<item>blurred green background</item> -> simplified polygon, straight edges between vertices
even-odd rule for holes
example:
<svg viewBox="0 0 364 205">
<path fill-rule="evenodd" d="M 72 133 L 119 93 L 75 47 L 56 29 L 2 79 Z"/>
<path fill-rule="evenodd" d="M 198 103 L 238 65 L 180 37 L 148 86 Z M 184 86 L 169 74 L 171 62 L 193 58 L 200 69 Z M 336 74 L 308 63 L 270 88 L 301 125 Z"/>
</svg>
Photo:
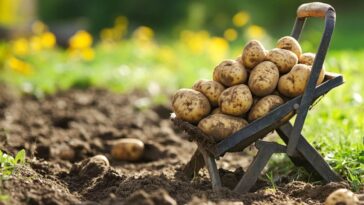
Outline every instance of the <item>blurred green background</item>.
<svg viewBox="0 0 364 205">
<path fill-rule="evenodd" d="M 128 92 L 140 88 L 152 97 L 139 106 L 146 106 L 156 103 L 168 104 L 170 95 L 180 87 L 191 87 L 196 80 L 204 78 L 211 79 L 212 72 L 217 63 L 227 58 L 234 59 L 240 55 L 245 43 L 253 38 L 262 42 L 266 49 L 273 49 L 278 38 L 290 34 L 295 18 L 297 6 L 307 1 L 291 0 L 263 0 L 259 1 L 237 0 L 216 1 L 208 0 L 176 0 L 172 1 L 156 0 L 121 1 L 117 0 L 100 1 L 96 0 L 0 0 L 0 82 L 16 88 L 20 91 L 40 98 L 47 94 L 62 89 L 96 87 L 106 88 L 119 92 Z M 336 170 L 352 183 L 357 191 L 364 181 L 364 82 L 361 78 L 364 74 L 364 34 L 363 15 L 364 1 L 358 0 L 343 1 L 333 0 L 327 2 L 337 10 L 337 23 L 329 52 L 325 61 L 326 70 L 343 74 L 346 83 L 328 94 L 310 113 L 303 131 Z M 323 19 L 310 19 L 307 23 L 300 42 L 304 52 L 315 52 L 323 31 Z M 277 166 L 279 171 L 293 170 L 292 166 Z"/>
<path fill-rule="evenodd" d="M 72 21 L 83 18 L 88 23 L 88 28 L 93 34 L 97 34 L 101 29 L 112 25 L 113 20 L 120 15 L 126 16 L 129 20 L 132 29 L 140 25 L 146 25 L 161 33 L 160 38 L 178 37 L 179 32 L 184 29 L 206 29 L 214 35 L 222 35 L 225 29 L 233 26 L 231 19 L 233 15 L 241 10 L 248 12 L 252 22 L 265 28 L 273 38 L 277 38 L 281 36 L 289 34 L 295 17 L 295 11 L 299 5 L 308 1 L 292 0 L 268 0 L 254 1 L 242 0 L 238 1 L 234 0 L 217 1 L 209 0 L 176 0 L 172 1 L 154 0 L 123 1 L 113 0 L 108 0 L 107 2 L 95 0 L 82 0 L 78 1 L 68 0 L 39 0 L 39 18 L 49 24 L 55 24 L 66 21 Z M 333 40 L 332 49 L 360 49 L 364 44 L 364 27 L 362 21 L 363 16 L 362 11 L 364 7 L 364 1 L 358 0 L 350 0 L 346 1 L 338 0 L 331 0 L 326 2 L 334 6 L 338 14 L 337 23 L 337 29 Z M 321 22 L 315 21 L 314 27 L 309 23 L 307 37 L 311 40 L 320 38 L 320 31 L 316 31 Z"/>
</svg>

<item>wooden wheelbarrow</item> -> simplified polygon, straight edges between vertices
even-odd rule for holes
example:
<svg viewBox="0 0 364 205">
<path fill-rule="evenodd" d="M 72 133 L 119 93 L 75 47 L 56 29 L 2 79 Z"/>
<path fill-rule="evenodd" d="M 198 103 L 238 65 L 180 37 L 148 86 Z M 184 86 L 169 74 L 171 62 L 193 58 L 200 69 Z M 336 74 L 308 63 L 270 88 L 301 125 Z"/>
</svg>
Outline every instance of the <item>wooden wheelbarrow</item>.
<svg viewBox="0 0 364 205">
<path fill-rule="evenodd" d="M 191 139 L 197 143 L 198 148 L 184 168 L 184 173 L 191 178 L 205 165 L 209 173 L 213 190 L 218 190 L 221 186 L 221 181 L 215 160 L 222 156 L 227 152 L 231 152 L 243 149 L 254 143 L 259 151 L 243 176 L 233 190 L 238 193 L 246 193 L 254 186 L 261 172 L 271 157 L 275 153 L 286 153 L 296 166 L 302 166 L 309 172 L 316 172 L 325 182 L 340 181 L 343 179 L 333 171 L 323 158 L 309 143 L 301 133 L 307 114 L 310 108 L 317 99 L 323 96 L 332 89 L 343 84 L 343 78 L 340 74 L 326 73 L 324 82 L 318 86 L 315 86 L 320 73 L 327 52 L 335 24 L 335 11 L 333 7 L 323 3 L 315 2 L 301 5 L 297 11 L 297 16 L 291 36 L 298 40 L 305 22 L 308 17 L 316 17 L 325 18 L 325 28 L 312 68 L 311 74 L 304 93 L 300 96 L 291 99 L 284 104 L 278 107 L 265 116 L 252 122 L 245 127 L 230 136 L 219 142 L 215 142 L 212 138 L 206 135 L 194 125 L 172 116 L 171 118 L 175 125 L 186 131 Z M 286 146 L 271 142 L 261 141 L 260 139 L 275 130 L 285 143 Z M 293 125 L 288 121 L 296 114 L 296 118 Z"/>
</svg>

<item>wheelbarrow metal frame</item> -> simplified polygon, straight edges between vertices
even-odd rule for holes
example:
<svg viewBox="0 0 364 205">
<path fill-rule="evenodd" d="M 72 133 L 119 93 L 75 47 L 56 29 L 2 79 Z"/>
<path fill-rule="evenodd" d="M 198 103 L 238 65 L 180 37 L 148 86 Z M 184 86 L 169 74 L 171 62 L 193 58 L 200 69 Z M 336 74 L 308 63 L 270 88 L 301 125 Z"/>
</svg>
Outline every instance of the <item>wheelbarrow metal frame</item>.
<svg viewBox="0 0 364 205">
<path fill-rule="evenodd" d="M 198 148 L 192 158 L 185 166 L 184 171 L 189 178 L 196 174 L 205 164 L 209 172 L 212 183 L 212 188 L 217 191 L 221 186 L 221 182 L 215 160 L 226 153 L 238 150 L 242 150 L 255 142 L 256 146 L 259 150 L 255 158 L 233 191 L 240 193 L 246 193 L 252 188 L 264 167 L 274 153 L 287 153 L 295 165 L 305 167 L 308 172 L 316 172 L 325 182 L 340 181 L 343 179 L 334 172 L 318 152 L 307 141 L 301 133 L 308 111 L 315 101 L 337 86 L 343 84 L 343 76 L 336 74 L 326 74 L 324 82 L 320 85 L 316 86 L 330 42 L 335 25 L 335 20 L 336 16 L 334 8 L 330 5 L 318 2 L 303 4 L 297 9 L 297 16 L 291 36 L 298 40 L 304 26 L 305 22 L 308 17 L 318 17 L 325 18 L 325 27 L 317 53 L 314 61 L 309 79 L 303 94 L 287 101 L 286 103 L 276 108 L 265 116 L 252 122 L 245 127 L 211 147 L 205 147 L 198 141 Z M 260 141 L 265 135 L 275 130 L 287 146 L 280 145 L 276 143 Z M 175 124 L 180 125 L 190 134 L 195 135 L 199 135 L 199 129 L 190 124 L 177 123 L 179 119 L 172 119 Z M 297 116 L 293 125 L 288 121 L 295 113 Z"/>
</svg>

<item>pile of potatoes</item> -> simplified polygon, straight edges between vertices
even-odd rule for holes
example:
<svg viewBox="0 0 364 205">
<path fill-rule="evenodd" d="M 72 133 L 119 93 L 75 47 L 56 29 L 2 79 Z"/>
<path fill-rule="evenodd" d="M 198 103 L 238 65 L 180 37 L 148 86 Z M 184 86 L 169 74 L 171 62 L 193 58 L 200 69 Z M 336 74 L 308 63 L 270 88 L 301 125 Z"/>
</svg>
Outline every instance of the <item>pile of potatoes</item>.
<svg viewBox="0 0 364 205">
<path fill-rule="evenodd" d="M 206 134 L 213 137 L 217 141 L 222 140 L 247 125 L 247 124 L 266 115 L 275 108 L 283 104 L 286 100 L 303 94 L 311 72 L 311 68 L 316 54 L 310 53 L 303 53 L 300 45 L 295 39 L 289 36 L 285 36 L 278 40 L 275 48 L 267 51 L 259 41 L 253 40 L 247 43 L 244 48 L 241 56 L 234 60 L 225 60 L 216 66 L 213 72 L 213 80 L 198 80 L 192 87 L 192 89 L 181 89 L 176 92 L 172 100 L 172 104 L 176 117 L 196 125 Z M 323 83 L 325 72 L 323 67 L 316 85 Z"/>
</svg>

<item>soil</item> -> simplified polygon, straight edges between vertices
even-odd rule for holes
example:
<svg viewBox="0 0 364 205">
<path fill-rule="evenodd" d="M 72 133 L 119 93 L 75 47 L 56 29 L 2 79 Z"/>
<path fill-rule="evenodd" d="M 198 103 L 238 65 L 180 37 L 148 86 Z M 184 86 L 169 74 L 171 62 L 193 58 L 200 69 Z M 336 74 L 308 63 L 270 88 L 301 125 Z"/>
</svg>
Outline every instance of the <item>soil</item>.
<svg viewBox="0 0 364 205">
<path fill-rule="evenodd" d="M 182 131 L 173 126 L 169 118 L 170 110 L 168 106 L 157 106 L 148 108 L 144 106 L 150 99 L 146 93 L 138 92 L 119 94 L 100 89 L 76 90 L 63 91 L 40 99 L 26 95 L 17 95 L 5 86 L 0 85 L 0 149 L 13 154 L 24 148 L 27 153 L 27 163 L 17 167 L 12 177 L 2 182 L 0 191 L 9 197 L 5 204 L 89 204 L 144 204 L 148 205 L 159 204 L 171 205 L 176 204 L 321 204 L 330 193 L 336 189 L 346 187 L 345 183 L 313 184 L 297 181 L 277 184 L 277 189 L 273 189 L 267 182 L 261 180 L 251 193 L 239 195 L 231 191 L 253 158 L 249 151 L 225 155 L 218 163 L 224 187 L 220 192 L 212 192 L 207 171 L 204 169 L 190 181 L 180 171 L 192 155 L 196 147 Z M 113 159 L 110 154 L 112 143 L 122 138 L 137 138 L 145 142 L 145 151 L 141 159 L 135 162 L 118 161 Z M 96 155 L 105 155 L 110 164 Z"/>
</svg>

